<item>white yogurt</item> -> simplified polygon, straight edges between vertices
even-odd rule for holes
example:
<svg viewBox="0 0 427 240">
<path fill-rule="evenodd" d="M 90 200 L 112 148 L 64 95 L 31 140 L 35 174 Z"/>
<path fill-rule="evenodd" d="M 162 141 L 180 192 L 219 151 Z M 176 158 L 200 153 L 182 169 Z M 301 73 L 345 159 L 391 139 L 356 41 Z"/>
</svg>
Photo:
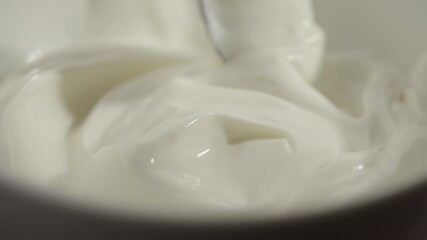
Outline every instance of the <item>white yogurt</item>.
<svg viewBox="0 0 427 240">
<path fill-rule="evenodd" d="M 197 1 L 188 0 L 177 3 L 169 1 L 81 1 L 79 6 L 83 21 L 79 41 L 42 49 L 19 70 L 6 76 L 0 92 L 2 157 L 4 173 L 13 178 L 79 201 L 131 212 L 176 217 L 208 219 L 229 216 L 267 217 L 314 211 L 382 194 L 424 175 L 427 169 L 427 56 L 422 59 L 410 77 L 403 76 L 362 54 L 344 54 L 325 58 L 322 69 L 318 72 L 323 53 L 323 33 L 314 22 L 309 0 L 270 1 L 260 0 L 206 1 L 212 26 L 206 31 Z M 214 36 L 214 40 L 227 61 L 222 63 L 208 37 L 208 32 Z M 105 45 L 91 45 L 92 39 L 105 40 Z M 23 43 L 24 48 L 33 47 Z"/>
</svg>

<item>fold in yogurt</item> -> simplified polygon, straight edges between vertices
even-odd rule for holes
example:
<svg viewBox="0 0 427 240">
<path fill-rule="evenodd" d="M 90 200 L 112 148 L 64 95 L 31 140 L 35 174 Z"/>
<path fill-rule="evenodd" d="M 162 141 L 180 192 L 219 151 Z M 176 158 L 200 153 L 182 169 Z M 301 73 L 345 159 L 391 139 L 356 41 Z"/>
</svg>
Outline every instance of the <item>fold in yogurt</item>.
<svg viewBox="0 0 427 240">
<path fill-rule="evenodd" d="M 2 171 L 12 178 L 78 201 L 133 212 L 153 215 L 206 218 L 230 216 L 283 216 L 322 209 L 380 195 L 425 175 L 427 168 L 427 57 L 422 58 L 410 76 L 406 76 L 362 53 L 323 54 L 324 39 L 323 32 L 314 21 L 310 1 L 306 0 L 249 0 L 205 1 L 215 29 L 205 29 L 198 1 L 188 0 L 179 4 L 158 0 L 146 1 L 126 0 L 119 1 L 79 1 L 86 11 L 83 35 L 89 39 L 106 40 L 106 44 L 77 44 L 43 52 L 3 79 L 0 92 Z M 118 38 L 131 40 L 125 44 L 113 42 Z M 208 36 L 215 33 L 213 41 L 219 45 L 214 47 Z M 214 49 L 219 46 L 225 60 Z"/>
</svg>

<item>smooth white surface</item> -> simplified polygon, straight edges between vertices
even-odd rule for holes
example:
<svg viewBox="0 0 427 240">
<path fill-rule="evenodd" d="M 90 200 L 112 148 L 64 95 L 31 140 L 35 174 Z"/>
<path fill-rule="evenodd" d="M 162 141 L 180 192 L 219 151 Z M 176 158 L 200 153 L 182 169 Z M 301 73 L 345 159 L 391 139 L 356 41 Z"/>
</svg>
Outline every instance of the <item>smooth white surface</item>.
<svg viewBox="0 0 427 240">
<path fill-rule="evenodd" d="M 359 52 L 336 54 L 325 59 L 319 75 L 314 79 L 322 55 L 323 35 L 314 22 L 308 1 L 273 1 L 274 9 L 263 0 L 210 2 L 211 19 L 222 33 L 217 40 L 228 59 L 224 64 L 219 61 L 203 27 L 197 1 L 188 0 L 171 8 L 170 1 L 127 1 L 90 1 L 72 2 L 68 14 L 58 14 L 58 21 L 52 24 L 52 38 L 32 27 L 34 41 L 23 41 L 11 48 L 15 59 L 22 59 L 28 49 L 36 50 L 25 57 L 28 64 L 24 68 L 9 75 L 3 84 L 0 97 L 2 110 L 2 140 L 6 174 L 61 195 L 100 206 L 173 217 L 203 217 L 246 216 L 257 217 L 308 212 L 381 195 L 421 177 L 427 172 L 426 87 L 426 60 L 421 60 L 412 75 L 402 74 L 372 59 L 371 55 Z M 332 43 L 347 42 L 336 28 L 348 29 L 331 24 L 326 26 L 326 32 L 332 32 Z M 11 34 L 0 40 L 0 46 L 13 46 L 13 25 L 3 28 Z M 67 22 L 71 22 L 79 34 L 67 35 L 64 30 Z M 271 25 L 276 22 L 285 26 L 286 31 L 278 33 Z M 341 11 L 334 16 L 341 16 L 342 5 L 329 3 Z M 67 19 L 74 14 L 80 18 L 75 22 Z M 411 61 L 400 54 L 396 61 Z M 66 50 L 50 54 L 56 47 Z M 258 16 L 265 13 L 268 8 L 268 19 Z M 249 17 L 257 20 L 245 26 Z M 325 23 L 331 20 L 324 16 L 321 20 Z M 30 30 L 22 29 L 25 34 L 31 35 Z M 36 44 L 42 41 L 48 48 Z M 47 23 L 40 20 L 40 26 Z"/>
<path fill-rule="evenodd" d="M 427 21 L 427 14 L 424 13 L 427 8 L 427 1 L 423 0 L 360 0 L 356 1 L 348 0 L 317 0 L 313 2 L 316 13 L 317 20 L 326 33 L 327 37 L 328 50 L 359 50 L 372 52 L 376 56 L 399 67 L 404 71 L 409 71 L 425 50 L 425 46 L 427 41 L 427 28 L 425 24 Z"/>
</svg>

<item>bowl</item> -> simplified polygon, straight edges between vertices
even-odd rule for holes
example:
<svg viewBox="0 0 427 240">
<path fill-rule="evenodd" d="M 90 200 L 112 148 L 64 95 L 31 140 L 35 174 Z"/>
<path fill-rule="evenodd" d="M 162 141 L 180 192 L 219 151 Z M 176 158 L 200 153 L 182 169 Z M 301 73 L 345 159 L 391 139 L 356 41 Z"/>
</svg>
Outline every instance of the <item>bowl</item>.
<svg viewBox="0 0 427 240">
<path fill-rule="evenodd" d="M 53 239 L 293 239 L 388 239 L 427 239 L 427 175 L 423 181 L 397 193 L 367 202 L 327 212 L 290 218 L 285 216 L 277 219 L 246 222 L 209 223 L 191 223 L 124 216 L 92 211 L 73 205 L 65 204 L 24 190 L 6 181 L 0 182 L 0 239 L 26 239 L 30 238 Z M 427 22 L 427 0 L 358 0 L 323 0 L 314 2 L 317 19 L 327 34 L 327 48 L 331 51 L 336 51 L 360 49 L 372 52 L 378 57 L 394 64 L 404 72 L 409 70 L 427 47 L 427 32 L 425 26 Z M 70 12 L 63 8 L 60 1 L 44 0 L 37 1 L 23 0 L 0 0 L 0 76 L 6 74 L 26 58 L 30 52 L 37 55 L 37 51 L 57 48 L 86 40 L 79 37 L 75 22 L 82 19 L 73 19 L 73 11 L 79 11 L 79 1 L 76 1 Z M 55 18 L 62 20 L 48 29 L 44 25 Z M 50 2 L 50 7 L 46 9 L 39 6 L 40 1 Z M 72 19 L 73 24 L 61 26 L 61 21 L 68 23 Z"/>
</svg>

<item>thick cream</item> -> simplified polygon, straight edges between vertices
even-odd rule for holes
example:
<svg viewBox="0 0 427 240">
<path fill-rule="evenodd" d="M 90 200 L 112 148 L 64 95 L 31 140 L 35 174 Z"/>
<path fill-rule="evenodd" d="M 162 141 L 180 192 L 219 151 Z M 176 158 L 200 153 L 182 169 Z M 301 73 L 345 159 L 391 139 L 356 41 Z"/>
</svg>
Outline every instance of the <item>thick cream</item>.
<svg viewBox="0 0 427 240">
<path fill-rule="evenodd" d="M 350 53 L 326 57 L 318 74 L 323 52 L 323 34 L 314 21 L 309 0 L 250 0 L 204 1 L 205 15 L 200 14 L 199 1 L 187 0 L 176 4 L 166 1 L 80 1 L 85 17 L 81 34 L 82 43 L 62 46 L 63 50 L 43 50 L 20 69 L 5 77 L 0 93 L 2 118 L 1 139 L 3 171 L 13 178 L 79 201 L 137 213 L 190 218 L 212 218 L 230 216 L 264 217 L 309 212 L 379 195 L 424 175 L 427 169 L 427 58 L 422 59 L 410 77 L 403 76 L 362 54 Z M 93 38 L 105 43 L 92 44 Z M 208 21 L 207 29 L 203 25 L 204 19 Z"/>
</svg>

